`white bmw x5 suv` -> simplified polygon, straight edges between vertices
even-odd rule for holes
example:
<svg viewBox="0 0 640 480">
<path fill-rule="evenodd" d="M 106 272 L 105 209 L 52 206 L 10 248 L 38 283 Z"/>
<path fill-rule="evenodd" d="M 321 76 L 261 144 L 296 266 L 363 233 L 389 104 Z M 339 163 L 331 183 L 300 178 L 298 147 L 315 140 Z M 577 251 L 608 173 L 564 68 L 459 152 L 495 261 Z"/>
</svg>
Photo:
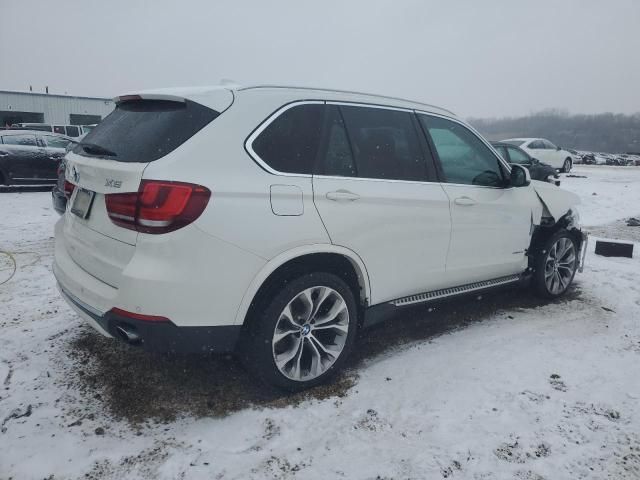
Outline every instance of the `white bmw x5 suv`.
<svg viewBox="0 0 640 480">
<path fill-rule="evenodd" d="M 578 225 L 577 196 L 546 183 L 531 181 L 526 168 L 507 165 L 489 143 L 447 110 L 401 99 L 334 90 L 265 86 L 249 87 L 225 86 L 150 91 L 116 97 L 117 108 L 67 155 L 67 192 L 72 192 L 67 210 L 56 226 L 55 273 L 61 293 L 76 312 L 102 334 L 148 350 L 212 352 L 236 351 L 257 376 L 273 385 L 292 390 L 314 386 L 339 369 L 352 348 L 357 331 L 407 306 L 524 281 L 551 298 L 565 293 L 583 262 L 586 239 Z"/>
</svg>

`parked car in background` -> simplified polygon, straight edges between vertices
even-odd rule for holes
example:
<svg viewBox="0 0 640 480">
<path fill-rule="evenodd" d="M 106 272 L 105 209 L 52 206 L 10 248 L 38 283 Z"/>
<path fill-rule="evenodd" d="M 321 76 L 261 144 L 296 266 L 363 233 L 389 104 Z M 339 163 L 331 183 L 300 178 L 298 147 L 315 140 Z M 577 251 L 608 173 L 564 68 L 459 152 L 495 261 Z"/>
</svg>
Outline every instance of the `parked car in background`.
<svg viewBox="0 0 640 480">
<path fill-rule="evenodd" d="M 619 161 L 620 165 L 627 166 L 634 166 L 639 163 L 640 163 L 640 156 L 638 156 L 630 154 L 618 154 L 617 157 Z"/>
<path fill-rule="evenodd" d="M 546 139 L 540 138 L 514 138 L 501 141 L 520 147 L 532 157 L 544 162 L 561 171 L 567 173 L 571 170 L 573 163 L 573 158 L 571 153 L 558 147 Z"/>
<path fill-rule="evenodd" d="M 67 203 L 73 190 L 73 186 L 70 182 L 66 180 L 66 162 L 64 157 L 63 157 L 58 167 L 57 178 L 57 182 L 52 191 L 52 201 L 54 209 L 60 214 L 64 214 Z M 71 150 L 77 142 L 71 141 L 66 148 L 67 152 Z"/>
<path fill-rule="evenodd" d="M 610 161 L 610 160 L 606 154 L 596 152 L 593 154 L 594 158 L 594 164 L 599 165 L 607 165 L 607 162 Z"/>
<path fill-rule="evenodd" d="M 586 165 L 591 165 L 596 163 L 594 154 L 595 153 L 582 151 L 581 153 L 582 163 Z"/>
<path fill-rule="evenodd" d="M 57 182 L 52 191 L 52 202 L 54 210 L 62 215 L 65 212 L 67 203 L 67 197 L 65 193 L 65 181 L 66 183 L 65 175 L 66 165 L 64 159 L 60 163 L 58 167 L 57 176 Z"/>
<path fill-rule="evenodd" d="M 572 164 L 581 164 L 582 162 L 582 157 L 581 153 L 573 149 L 570 149 L 566 148 L 563 150 L 565 150 L 571 154 L 572 162 Z"/>
<path fill-rule="evenodd" d="M 544 182 L 532 181 L 528 170 L 519 164 L 510 165 L 474 130 L 447 110 L 407 100 L 337 90 L 264 86 L 226 86 L 171 89 L 132 93 L 115 99 L 116 109 L 66 155 L 68 181 L 75 185 L 68 208 L 55 227 L 55 258 L 53 269 L 62 296 L 83 319 L 104 336 L 117 338 L 135 348 L 166 351 L 222 352 L 235 350 L 249 370 L 265 382 L 291 391 L 320 384 L 339 370 L 354 346 L 358 331 L 405 307 L 495 287 L 528 283 L 541 295 L 552 299 L 565 294 L 584 259 L 586 237 L 580 229 L 577 195 Z"/>
<path fill-rule="evenodd" d="M 55 125 L 43 123 L 18 123 L 12 125 L 11 128 L 16 129 L 24 129 L 44 131 L 56 133 L 68 136 L 69 137 L 80 137 L 87 134 L 96 125 Z"/>
<path fill-rule="evenodd" d="M 67 136 L 40 131 L 20 130 L 0 130 L 0 184 L 9 185 L 38 185 L 55 184 L 57 180 L 58 166 L 65 154 L 67 147 L 73 140 Z"/>
<path fill-rule="evenodd" d="M 559 176 L 555 168 L 528 155 L 525 151 L 514 145 L 502 142 L 491 142 L 492 146 L 498 151 L 505 160 L 511 164 L 519 164 L 525 166 L 529 171 L 532 179 L 541 181 L 545 181 L 553 184 L 559 187 L 560 183 Z"/>
</svg>

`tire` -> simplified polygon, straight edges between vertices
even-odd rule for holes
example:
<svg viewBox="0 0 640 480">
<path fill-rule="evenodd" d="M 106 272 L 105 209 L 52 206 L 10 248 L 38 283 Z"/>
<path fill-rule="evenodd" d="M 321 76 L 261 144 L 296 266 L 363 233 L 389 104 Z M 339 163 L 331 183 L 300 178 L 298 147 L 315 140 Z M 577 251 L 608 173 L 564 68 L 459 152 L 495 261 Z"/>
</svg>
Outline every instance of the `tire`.
<svg viewBox="0 0 640 480">
<path fill-rule="evenodd" d="M 556 298 L 566 293 L 574 278 L 579 262 L 578 256 L 579 252 L 578 246 L 575 240 L 567 230 L 561 229 L 549 238 L 535 258 L 535 270 L 533 280 L 533 285 L 537 293 L 546 298 Z"/>
<path fill-rule="evenodd" d="M 342 367 L 354 344 L 358 322 L 358 308 L 351 288 L 340 277 L 324 272 L 304 274 L 286 283 L 274 296 L 264 295 L 264 302 L 258 302 L 254 317 L 250 319 L 241 341 L 240 355 L 248 370 L 265 383 L 289 391 L 303 390 L 325 382 Z"/>
<path fill-rule="evenodd" d="M 572 166 L 572 162 L 570 158 L 566 158 L 563 165 L 562 172 L 565 173 L 569 173 L 571 170 Z"/>
</svg>

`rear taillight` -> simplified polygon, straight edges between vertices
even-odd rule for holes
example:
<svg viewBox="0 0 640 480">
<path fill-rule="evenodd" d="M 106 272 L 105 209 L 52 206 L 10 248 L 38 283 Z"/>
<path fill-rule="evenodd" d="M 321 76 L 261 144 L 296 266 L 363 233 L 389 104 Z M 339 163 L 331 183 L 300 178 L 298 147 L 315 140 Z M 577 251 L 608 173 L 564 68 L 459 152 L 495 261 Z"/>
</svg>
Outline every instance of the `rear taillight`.
<svg viewBox="0 0 640 480">
<path fill-rule="evenodd" d="M 174 231 L 195 221 L 203 212 L 211 195 L 210 190 L 203 186 L 179 182 L 148 180 L 143 180 L 137 193 L 105 194 L 106 207 L 110 220 L 119 226 L 144 233 L 159 234 Z"/>
<path fill-rule="evenodd" d="M 66 180 L 65 179 L 64 185 L 64 189 L 65 197 L 70 200 L 71 195 L 72 195 L 75 188 L 75 185 L 70 182 Z"/>
</svg>

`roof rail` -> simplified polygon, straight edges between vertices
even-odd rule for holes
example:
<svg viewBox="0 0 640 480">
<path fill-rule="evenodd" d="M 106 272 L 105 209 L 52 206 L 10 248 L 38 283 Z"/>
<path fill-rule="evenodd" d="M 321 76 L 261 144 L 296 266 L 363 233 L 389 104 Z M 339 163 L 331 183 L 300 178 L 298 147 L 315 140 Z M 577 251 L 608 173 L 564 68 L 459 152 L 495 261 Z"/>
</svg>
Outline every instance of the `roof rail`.
<svg viewBox="0 0 640 480">
<path fill-rule="evenodd" d="M 260 84 L 258 85 L 234 86 L 228 85 L 224 85 L 225 87 L 232 88 L 239 91 L 252 89 L 269 88 L 295 89 L 302 90 L 310 90 L 325 91 L 339 93 L 353 94 L 369 96 L 384 99 L 400 101 L 422 105 L 426 107 L 440 110 L 448 113 L 453 116 L 457 116 L 449 110 L 437 106 L 403 98 L 357 91 L 344 90 L 321 87 L 298 86 L 292 85 L 280 85 Z"/>
</svg>

